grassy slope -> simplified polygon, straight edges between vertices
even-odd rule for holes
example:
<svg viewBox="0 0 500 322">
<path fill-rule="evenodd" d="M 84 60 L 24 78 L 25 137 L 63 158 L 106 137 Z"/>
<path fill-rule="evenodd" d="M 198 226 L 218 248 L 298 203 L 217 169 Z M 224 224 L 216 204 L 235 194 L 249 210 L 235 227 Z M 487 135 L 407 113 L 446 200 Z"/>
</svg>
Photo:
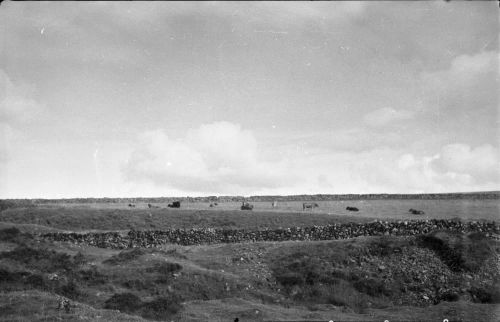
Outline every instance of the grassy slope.
<svg viewBox="0 0 500 322">
<path fill-rule="evenodd" d="M 470 303 L 465 296 L 458 302 L 443 302 L 423 308 L 396 305 L 395 299 L 401 294 L 386 295 L 382 294 L 366 295 L 367 289 L 356 290 L 348 276 L 351 272 L 366 273 L 377 279 L 384 274 L 393 279 L 398 277 L 397 263 L 416 255 L 414 263 L 406 262 L 411 267 L 423 267 L 430 264 L 437 271 L 425 273 L 429 277 L 438 278 L 444 269 L 451 281 L 463 284 L 480 281 L 482 277 L 481 273 L 468 272 L 472 280 L 450 271 L 439 257 L 439 249 L 420 248 L 402 259 L 392 249 L 408 245 L 405 239 L 381 240 L 375 237 L 339 241 L 260 243 L 189 246 L 168 245 L 156 250 L 147 250 L 131 256 L 119 256 L 119 251 L 60 243 L 34 244 L 29 247 L 46 248 L 75 257 L 80 251 L 85 257 L 84 263 L 65 272 L 58 269 L 59 274 L 73 276 L 80 295 L 73 298 L 77 306 L 69 315 L 56 310 L 57 302 L 53 292 L 22 284 L 16 284 L 0 293 L 0 321 L 38 321 L 55 319 L 60 316 L 65 320 L 78 320 L 80 316 L 99 321 L 142 321 L 139 310 L 133 316 L 103 309 L 105 301 L 114 294 L 128 292 L 135 294 L 144 302 L 176 294 L 182 298 L 182 309 L 172 318 L 182 321 L 231 321 L 238 316 L 240 321 L 335 319 L 347 320 L 394 319 L 451 319 L 493 321 L 500 319 L 496 304 Z M 351 221 L 356 218 L 313 213 L 309 214 L 295 213 L 153 209 L 120 210 L 73 208 L 13 209 L 0 213 L 0 229 L 15 226 L 22 231 L 43 231 L 55 229 L 78 230 L 100 229 L 104 230 L 206 227 L 247 228 L 280 227 L 322 224 Z M 24 271 L 42 276 L 48 284 L 47 275 L 57 269 L 45 261 L 25 263 L 5 258 L 0 260 L 0 269 L 11 271 Z M 314 287 L 303 281 L 282 285 L 279 280 L 287 282 L 288 269 L 298 268 L 316 284 L 329 283 L 325 276 L 332 273 L 345 278 L 343 282 L 333 281 L 333 288 Z M 160 263 L 176 263 L 183 266 L 177 276 L 163 274 L 154 268 Z M 370 261 L 359 261 L 355 255 L 363 252 L 372 245 L 377 249 L 386 249 L 388 254 L 372 254 Z M 13 251 L 21 241 L 16 240 L 0 241 L 0 252 Z M 458 243 L 470 250 L 476 245 L 468 241 Z M 324 267 L 318 271 L 314 265 L 302 265 L 300 260 Z M 469 252 L 471 256 L 485 257 L 484 252 Z M 378 269 L 383 263 L 389 268 L 382 272 Z M 323 301 L 310 301 L 319 294 Z M 455 240 L 448 236 L 437 236 L 444 240 Z M 337 298 L 328 303 L 333 293 Z M 498 245 L 490 249 L 499 252 Z M 433 285 L 432 278 L 426 285 Z"/>
<path fill-rule="evenodd" d="M 123 256 L 119 251 L 77 246 L 64 243 L 47 244 L 50 249 L 73 256 L 80 252 L 84 255 L 85 262 L 79 269 L 90 270 L 93 266 L 97 272 L 90 281 L 77 280 L 78 290 L 85 295 L 75 299 L 75 308 L 69 314 L 56 310 L 57 300 L 53 293 L 28 288 L 24 293 L 19 290 L 0 294 L 0 321 L 42 321 L 48 318 L 60 317 L 69 321 L 85 318 L 100 321 L 144 321 L 140 317 L 128 315 L 109 310 L 103 310 L 104 302 L 114 294 L 128 292 L 134 293 L 143 301 L 148 301 L 156 297 L 174 292 L 183 298 L 182 311 L 170 317 L 176 321 L 230 321 L 237 317 L 242 321 L 283 320 L 319 320 L 323 319 L 352 320 L 381 320 L 448 319 L 494 321 L 499 317 L 494 304 L 474 304 L 462 300 L 458 302 L 444 302 L 424 308 L 404 306 L 394 306 L 388 298 L 372 298 L 375 307 L 357 307 L 355 302 L 346 301 L 345 305 L 335 305 L 294 297 L 276 282 L 276 267 L 286 268 L 290 263 L 290 258 L 297 258 L 297 254 L 304 253 L 328 263 L 335 263 L 335 267 L 345 273 L 354 271 L 358 264 L 351 261 L 352 253 L 373 245 L 377 238 L 359 238 L 345 241 L 262 243 L 192 246 L 166 245 L 162 249 L 135 251 L 134 255 Z M 165 283 L 157 283 L 158 273 L 150 270 L 158 264 L 164 262 L 181 264 L 180 276 L 169 275 Z M 336 290 L 342 295 L 355 294 L 360 297 L 370 298 L 350 287 Z M 392 248 L 408 245 L 405 240 L 393 239 L 385 244 Z M 0 268 L 14 268 L 13 262 L 3 259 L 0 263 Z M 35 264 L 27 269 L 32 272 L 40 271 Z M 17 264 L 17 270 L 23 270 L 23 264 Z M 430 256 L 431 260 L 440 261 L 435 257 Z M 375 267 L 373 273 L 379 274 Z"/>
</svg>

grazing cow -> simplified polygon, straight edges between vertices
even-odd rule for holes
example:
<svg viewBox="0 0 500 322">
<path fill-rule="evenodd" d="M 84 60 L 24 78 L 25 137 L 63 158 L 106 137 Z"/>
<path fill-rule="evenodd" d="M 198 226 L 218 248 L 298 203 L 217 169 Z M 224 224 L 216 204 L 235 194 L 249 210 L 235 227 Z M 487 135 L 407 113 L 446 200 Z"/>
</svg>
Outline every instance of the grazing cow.
<svg viewBox="0 0 500 322">
<path fill-rule="evenodd" d="M 277 208 L 278 204 L 278 202 L 277 201 L 273 201 L 272 206 L 272 208 Z"/>
<path fill-rule="evenodd" d="M 420 210 L 417 210 L 412 208 L 408 210 L 410 211 L 409 212 L 412 214 L 417 215 L 421 215 L 425 214 L 425 212 Z"/>
<path fill-rule="evenodd" d="M 303 211 L 307 210 L 305 209 L 309 209 L 313 210 L 313 209 L 318 207 L 320 206 L 316 203 L 303 203 Z"/>
<path fill-rule="evenodd" d="M 209 207 L 213 207 L 217 204 L 210 203 Z"/>
<path fill-rule="evenodd" d="M 355 207 L 351 207 L 350 206 L 346 207 L 346 210 L 351 211 L 355 211 L 355 212 L 359 211 L 359 209 Z"/>
<path fill-rule="evenodd" d="M 180 201 L 175 201 L 171 204 L 166 205 L 170 208 L 180 208 Z"/>
<path fill-rule="evenodd" d="M 129 203 L 128 206 L 128 207 L 135 208 L 135 204 L 133 204 Z"/>
<path fill-rule="evenodd" d="M 158 206 L 156 206 L 148 203 L 148 208 L 154 208 L 152 209 L 161 208 Z"/>
<path fill-rule="evenodd" d="M 253 208 L 254 206 L 247 202 L 242 202 L 241 210 L 253 210 Z"/>
</svg>

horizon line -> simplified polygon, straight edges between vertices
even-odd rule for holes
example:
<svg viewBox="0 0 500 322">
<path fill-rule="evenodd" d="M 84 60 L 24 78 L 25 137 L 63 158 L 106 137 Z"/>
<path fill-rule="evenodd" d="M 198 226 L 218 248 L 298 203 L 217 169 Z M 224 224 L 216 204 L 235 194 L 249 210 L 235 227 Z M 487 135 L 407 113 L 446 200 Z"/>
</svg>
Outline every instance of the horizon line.
<svg viewBox="0 0 500 322">
<path fill-rule="evenodd" d="M 24 197 L 16 198 L 0 198 L 0 200 L 60 200 L 83 199 L 147 199 L 170 198 L 214 198 L 212 197 L 221 198 L 227 197 L 242 198 L 271 197 L 288 197 L 311 196 L 375 196 L 380 195 L 389 196 L 412 195 L 416 196 L 431 195 L 441 195 L 464 194 L 500 194 L 500 190 L 492 190 L 490 191 L 473 191 L 451 192 L 436 192 L 414 193 L 349 193 L 333 194 L 327 193 L 305 194 L 276 195 L 272 194 L 266 195 L 252 195 L 248 196 L 240 195 L 218 195 L 196 196 L 167 196 L 145 197 L 140 196 L 130 197 L 74 197 L 52 198 L 39 197 L 31 198 Z"/>
</svg>

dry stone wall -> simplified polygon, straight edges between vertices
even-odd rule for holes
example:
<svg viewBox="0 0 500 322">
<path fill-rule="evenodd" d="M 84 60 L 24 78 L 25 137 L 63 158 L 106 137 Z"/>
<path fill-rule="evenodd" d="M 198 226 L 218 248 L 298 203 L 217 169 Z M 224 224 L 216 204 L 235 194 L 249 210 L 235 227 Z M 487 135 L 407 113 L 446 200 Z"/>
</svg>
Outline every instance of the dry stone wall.
<svg viewBox="0 0 500 322">
<path fill-rule="evenodd" d="M 426 220 L 424 221 L 411 221 L 397 222 L 377 221 L 369 223 L 357 223 L 337 224 L 324 226 L 296 227 L 281 229 L 249 230 L 243 229 L 234 230 L 211 228 L 177 229 L 156 231 L 138 231 L 132 230 L 125 234 L 121 234 L 117 232 L 95 233 L 48 233 L 40 235 L 42 238 L 55 241 L 65 241 L 77 244 L 84 244 L 97 247 L 119 249 L 139 247 L 157 247 L 164 244 L 196 245 L 203 244 L 232 243 L 266 241 L 284 241 L 295 240 L 299 241 L 312 240 L 325 240 L 344 239 L 362 236 L 378 236 L 385 235 L 404 236 L 424 234 L 438 230 L 448 230 L 467 233 L 472 232 L 481 232 L 490 237 L 496 237 L 500 232 L 500 225 L 495 222 L 465 222 L 450 220 Z"/>
</svg>

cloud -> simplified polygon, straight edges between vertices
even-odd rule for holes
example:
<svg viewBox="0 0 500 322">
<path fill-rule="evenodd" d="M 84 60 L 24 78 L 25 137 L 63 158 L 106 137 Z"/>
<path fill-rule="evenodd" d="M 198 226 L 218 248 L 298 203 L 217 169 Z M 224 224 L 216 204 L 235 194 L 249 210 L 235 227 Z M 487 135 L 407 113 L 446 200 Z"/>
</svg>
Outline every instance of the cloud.
<svg viewBox="0 0 500 322">
<path fill-rule="evenodd" d="M 369 125 L 374 127 L 378 127 L 385 126 L 391 123 L 399 121 L 407 120 L 412 118 L 414 114 L 413 112 L 405 110 L 397 110 L 388 107 L 384 107 L 376 110 L 364 115 L 363 119 L 365 123 Z"/>
<path fill-rule="evenodd" d="M 465 144 L 451 144 L 443 147 L 441 151 L 432 161 L 431 165 L 437 172 L 460 175 L 468 175 L 476 181 L 480 183 L 489 182 L 500 182 L 500 153 L 498 149 L 490 145 L 484 145 L 473 148 Z"/>
<path fill-rule="evenodd" d="M 421 74 L 421 81 L 424 89 L 424 93 L 430 97 L 429 103 L 432 108 L 436 108 L 450 110 L 457 112 L 466 112 L 472 109 L 476 111 L 490 111 L 497 115 L 499 106 L 498 93 L 499 67 L 498 63 L 499 59 L 499 54 L 495 51 L 486 51 L 472 55 L 461 55 L 454 58 L 451 62 L 451 66 L 446 70 L 430 72 L 425 72 Z"/>
<path fill-rule="evenodd" d="M 433 155 L 418 156 L 411 153 L 400 153 L 389 149 L 372 151 L 358 155 L 360 159 L 366 160 L 366 162 L 354 162 L 353 170 L 357 172 L 359 179 L 365 181 L 368 187 L 374 187 L 379 192 L 390 192 L 394 193 L 409 192 L 413 193 L 428 192 L 470 191 L 487 190 L 498 190 L 500 186 L 500 155 L 499 150 L 489 145 L 480 146 L 473 148 L 465 144 L 452 144 L 441 147 L 440 151 Z"/>
<path fill-rule="evenodd" d="M 151 182 L 158 186 L 168 187 L 192 192 L 207 193 L 243 193 L 262 188 L 274 188 L 293 183 L 293 177 L 287 174 L 286 166 L 279 162 L 267 162 L 259 159 L 257 142 L 252 132 L 242 129 L 240 125 L 227 122 L 218 122 L 202 125 L 198 129 L 190 130 L 184 138 L 178 139 L 169 138 L 162 130 L 149 131 L 141 135 L 139 144 L 131 154 L 123 172 L 127 180 L 133 182 Z"/>
</svg>

